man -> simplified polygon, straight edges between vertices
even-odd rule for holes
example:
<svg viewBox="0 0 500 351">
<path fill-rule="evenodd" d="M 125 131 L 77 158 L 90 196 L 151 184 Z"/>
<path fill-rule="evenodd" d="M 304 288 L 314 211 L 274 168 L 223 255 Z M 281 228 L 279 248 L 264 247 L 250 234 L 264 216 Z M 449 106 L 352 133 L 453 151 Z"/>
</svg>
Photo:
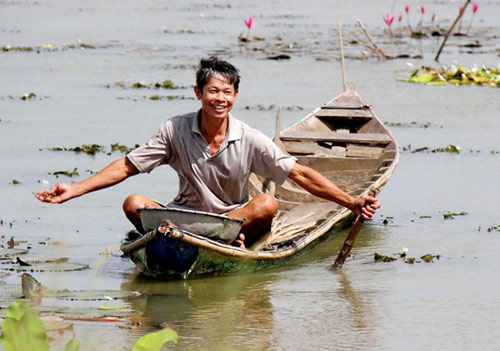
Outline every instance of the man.
<svg viewBox="0 0 500 351">
<path fill-rule="evenodd" d="M 59 183 L 50 189 L 38 192 L 36 196 L 41 202 L 60 203 L 93 191 L 111 186 L 139 173 L 149 172 L 163 164 L 168 164 L 176 170 L 179 178 L 179 193 L 168 207 L 187 208 L 225 214 L 232 218 L 246 218 L 236 244 L 240 246 L 250 245 L 269 228 L 279 206 L 274 197 L 268 194 L 262 194 L 248 201 L 248 181 L 250 174 L 254 172 L 279 184 L 290 178 L 310 193 L 341 205 L 369 220 L 380 206 L 376 198 L 369 196 L 353 198 L 313 169 L 296 163 L 294 158 L 286 155 L 265 135 L 234 118 L 230 113 L 238 93 L 240 79 L 238 70 L 232 65 L 215 57 L 201 60 L 196 76 L 195 95 L 202 103 L 199 111 L 166 120 L 148 142 L 124 157 L 115 161 L 96 174 L 79 182 L 72 184 Z M 146 206 L 157 207 L 163 205 L 141 194 L 134 194 L 127 197 L 123 204 L 123 209 L 127 217 L 140 232 L 144 232 L 137 209 Z"/>
</svg>

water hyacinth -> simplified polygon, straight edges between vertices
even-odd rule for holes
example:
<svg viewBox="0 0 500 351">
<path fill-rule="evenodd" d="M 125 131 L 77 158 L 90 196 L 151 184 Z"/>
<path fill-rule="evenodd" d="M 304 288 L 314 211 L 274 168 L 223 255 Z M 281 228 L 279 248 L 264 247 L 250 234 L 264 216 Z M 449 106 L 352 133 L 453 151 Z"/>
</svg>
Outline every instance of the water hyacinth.
<svg viewBox="0 0 500 351">
<path fill-rule="evenodd" d="M 442 85 L 448 83 L 459 85 L 488 85 L 492 87 L 500 87 L 500 66 L 489 69 L 484 66 L 481 69 L 476 66 L 469 70 L 461 66 L 452 65 L 449 67 L 444 66 L 439 69 L 435 69 L 431 67 L 423 66 L 419 69 L 413 71 L 408 79 L 402 78 L 398 78 L 396 80 L 430 85 Z"/>
</svg>

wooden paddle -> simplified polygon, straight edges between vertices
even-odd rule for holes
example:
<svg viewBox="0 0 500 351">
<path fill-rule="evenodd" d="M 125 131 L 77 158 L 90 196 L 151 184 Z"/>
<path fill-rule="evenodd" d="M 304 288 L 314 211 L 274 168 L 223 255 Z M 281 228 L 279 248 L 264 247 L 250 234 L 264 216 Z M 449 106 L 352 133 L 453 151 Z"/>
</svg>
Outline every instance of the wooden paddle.
<svg viewBox="0 0 500 351">
<path fill-rule="evenodd" d="M 365 220 L 359 215 L 358 215 L 352 227 L 349 232 L 339 253 L 337 256 L 335 261 L 331 268 L 334 269 L 341 269 L 350 252 L 359 233 Z M 373 187 L 368 191 L 369 195 L 375 197 L 379 191 L 381 187 Z"/>
<path fill-rule="evenodd" d="M 362 227 L 364 220 L 361 216 L 358 216 L 355 221 L 355 222 L 350 230 L 348 235 L 345 240 L 343 245 L 331 269 L 341 269 L 352 248 L 357 237 Z"/>
</svg>

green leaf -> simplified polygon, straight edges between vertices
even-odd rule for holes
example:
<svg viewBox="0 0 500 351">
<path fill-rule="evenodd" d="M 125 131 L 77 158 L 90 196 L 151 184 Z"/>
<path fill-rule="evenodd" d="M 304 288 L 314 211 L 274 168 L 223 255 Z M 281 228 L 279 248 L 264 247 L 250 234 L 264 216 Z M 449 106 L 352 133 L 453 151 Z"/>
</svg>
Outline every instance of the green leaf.
<svg viewBox="0 0 500 351">
<path fill-rule="evenodd" d="M 20 320 L 25 313 L 31 312 L 31 310 L 29 306 L 26 302 L 22 301 L 16 301 L 12 303 L 11 304 L 7 310 L 7 316 L 8 318 L 12 318 L 18 321 Z"/>
<path fill-rule="evenodd" d="M 409 80 L 410 82 L 421 83 L 428 83 L 432 81 L 434 77 L 435 76 L 429 73 L 423 73 L 421 74 L 416 74 L 412 76 Z"/>
<path fill-rule="evenodd" d="M 32 351 L 49 351 L 49 344 L 47 335 L 43 323 L 39 317 L 32 313 L 27 303 L 23 302 L 16 302 L 9 306 L 10 312 L 8 312 L 9 316 L 3 321 L 2 328 L 3 332 L 2 337 L 2 344 L 4 348 L 4 351 L 23 351 L 27 350 Z M 19 313 L 23 314 L 18 320 L 12 316 L 19 317 Z"/>
<path fill-rule="evenodd" d="M 177 333 L 173 330 L 169 328 L 166 328 L 160 331 L 149 333 L 140 338 L 135 344 L 132 351 L 159 351 L 164 344 L 170 341 L 177 343 L 178 337 Z"/>
<path fill-rule="evenodd" d="M 78 351 L 80 346 L 80 342 L 75 338 L 75 335 L 73 335 L 73 337 L 66 345 L 64 351 Z"/>
</svg>

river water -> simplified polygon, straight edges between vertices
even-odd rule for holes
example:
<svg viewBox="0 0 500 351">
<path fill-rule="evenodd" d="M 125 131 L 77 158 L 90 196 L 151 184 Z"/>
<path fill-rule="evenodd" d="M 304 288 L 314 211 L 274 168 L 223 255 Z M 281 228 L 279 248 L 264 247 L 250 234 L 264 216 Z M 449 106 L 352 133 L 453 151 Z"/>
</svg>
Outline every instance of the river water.
<svg viewBox="0 0 500 351">
<path fill-rule="evenodd" d="M 12 48 L 0 53 L 0 228 L 3 246 L 9 238 L 28 241 L 18 247 L 32 247 L 26 258 L 70 257 L 70 261 L 90 265 L 89 269 L 72 272 L 36 272 L 32 274 L 50 289 L 140 291 L 142 297 L 123 302 L 144 318 L 140 327 L 129 328 L 130 323 L 74 321 L 73 329 L 84 350 L 128 350 L 139 337 L 162 326 L 172 327 L 179 335 L 179 343 L 168 348 L 178 350 L 217 350 L 494 349 L 500 348 L 497 316 L 500 312 L 500 281 L 497 277 L 500 240 L 498 206 L 500 163 L 500 90 L 485 86 L 423 86 L 396 81 L 396 77 L 423 65 L 499 66 L 499 0 L 481 1 L 469 37 L 452 37 L 438 63 L 432 61 L 442 38 L 389 38 L 381 18 L 389 11 L 403 14 L 404 2 L 318 1 L 311 7 L 301 1 L 273 0 L 260 5 L 244 1 L 86 1 L 0 1 L 0 46 Z M 32 194 L 59 181 L 74 182 L 104 167 L 121 153 L 90 155 L 48 150 L 56 146 L 69 148 L 92 143 L 107 146 L 114 143 L 131 147 L 146 141 L 163 119 L 199 108 L 193 97 L 194 67 L 200 58 L 215 53 L 237 65 L 243 81 L 233 113 L 248 124 L 272 136 L 277 105 L 284 106 L 283 125 L 290 125 L 343 90 L 337 36 L 337 20 L 342 21 L 346 45 L 346 76 L 361 96 L 391 128 L 401 147 L 401 159 L 395 173 L 379 196 L 382 206 L 374 220 L 366 224 L 342 272 L 328 270 L 346 234 L 338 236 L 283 268 L 258 273 L 166 282 L 151 281 L 138 276 L 131 262 L 119 256 L 119 240 L 130 227 L 120 210 L 126 194 L 139 192 L 166 202 L 176 195 L 177 177 L 167 166 L 61 205 L 41 204 Z M 355 22 L 359 17 L 381 45 L 414 58 L 387 60 L 375 57 L 358 59 L 367 48 L 354 44 L 354 37 L 369 43 Z M 426 8 L 424 25 L 430 26 L 430 15 L 436 13 L 441 28 L 447 28 L 458 12 L 458 1 L 422 1 Z M 432 263 L 374 262 L 374 252 L 391 256 L 399 252 L 408 247 L 408 256 L 439 255 Z M 242 20 L 253 15 L 259 24 L 249 34 L 266 39 L 241 46 L 237 36 L 247 31 Z M 169 79 L 181 89 L 169 90 L 130 88 L 135 83 L 153 84 Z M 450 144 L 462 147 L 459 154 L 410 151 L 422 147 L 443 148 Z M 5 272 L 1 277 L 4 287 L 19 283 L 21 273 Z M 73 333 L 65 332 L 52 341 L 53 349 L 61 349 Z M 417 26 L 419 3 L 410 2 L 412 26 Z M 51 173 L 76 169 L 80 176 L 57 178 Z M 64 302 L 70 307 L 97 307 L 97 302 Z M 459 46 L 480 41 L 483 47 L 468 49 Z M 406 23 L 395 20 L 393 29 L 403 31 Z M 14 51 L 12 47 L 41 47 L 32 51 Z M 266 59 L 279 54 L 290 55 L 288 60 Z M 461 26 L 469 27 L 470 7 Z M 448 212 L 465 214 L 443 219 Z M 42 305 L 51 306 L 54 300 L 43 300 Z M 31 92 L 37 97 L 20 99 Z M 149 99 L 156 93 L 160 100 Z"/>
</svg>

